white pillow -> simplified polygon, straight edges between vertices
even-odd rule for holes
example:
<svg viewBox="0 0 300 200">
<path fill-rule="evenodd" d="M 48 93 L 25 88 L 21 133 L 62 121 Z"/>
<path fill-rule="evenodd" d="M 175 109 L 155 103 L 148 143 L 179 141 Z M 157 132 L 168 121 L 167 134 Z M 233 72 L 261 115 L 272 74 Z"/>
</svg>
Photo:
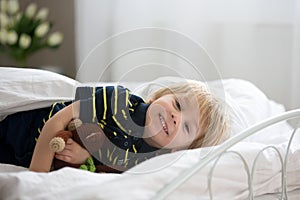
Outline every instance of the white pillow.
<svg viewBox="0 0 300 200">
<path fill-rule="evenodd" d="M 44 70 L 2 67 L 0 67 L 0 120 L 4 119 L 5 116 L 16 112 L 44 107 L 51 105 L 53 102 L 61 100 L 69 100 L 73 99 L 74 95 L 74 89 L 78 82 L 68 77 Z"/>
</svg>

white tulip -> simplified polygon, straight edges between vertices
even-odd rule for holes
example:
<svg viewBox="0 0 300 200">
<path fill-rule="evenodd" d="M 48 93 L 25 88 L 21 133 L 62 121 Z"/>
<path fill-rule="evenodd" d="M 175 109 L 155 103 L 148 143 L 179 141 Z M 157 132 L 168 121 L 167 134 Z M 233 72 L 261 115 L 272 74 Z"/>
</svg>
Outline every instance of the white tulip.
<svg viewBox="0 0 300 200">
<path fill-rule="evenodd" d="M 8 17 L 5 13 L 1 12 L 0 13 L 0 27 L 6 27 L 9 23 L 9 18 Z"/>
<path fill-rule="evenodd" d="M 5 44 L 7 40 L 7 30 L 5 29 L 0 29 L 0 42 L 3 44 Z"/>
<path fill-rule="evenodd" d="M 5 0 L 1 0 L 0 3 L 0 10 L 4 12 L 6 12 L 7 8 L 7 1 Z"/>
<path fill-rule="evenodd" d="M 6 37 L 7 41 L 6 40 L 7 44 L 13 45 L 17 42 L 18 36 L 16 32 L 12 30 L 13 31 L 8 31 L 7 35 L 7 39 Z"/>
<path fill-rule="evenodd" d="M 63 34 L 59 32 L 55 32 L 51 34 L 48 39 L 47 42 L 49 46 L 56 46 L 60 44 L 61 44 L 61 43 L 63 39 Z"/>
<path fill-rule="evenodd" d="M 11 0 L 7 2 L 7 12 L 11 14 L 12 14 L 16 13 L 19 9 L 19 5 L 18 0 Z"/>
<path fill-rule="evenodd" d="M 28 5 L 26 9 L 25 14 L 28 18 L 32 18 L 35 14 L 37 9 L 37 5 L 34 3 L 32 3 Z"/>
<path fill-rule="evenodd" d="M 46 8 L 41 8 L 38 12 L 36 16 L 36 20 L 37 19 L 44 21 L 47 17 L 49 13 L 49 10 Z"/>
<path fill-rule="evenodd" d="M 42 37 L 49 31 L 50 27 L 49 23 L 47 22 L 45 22 L 41 24 L 36 28 L 35 33 L 36 36 L 41 38 Z"/>
<path fill-rule="evenodd" d="M 31 38 L 30 36 L 26 34 L 22 34 L 20 37 L 19 42 L 19 46 L 24 49 L 26 49 L 30 46 L 31 42 Z"/>
</svg>

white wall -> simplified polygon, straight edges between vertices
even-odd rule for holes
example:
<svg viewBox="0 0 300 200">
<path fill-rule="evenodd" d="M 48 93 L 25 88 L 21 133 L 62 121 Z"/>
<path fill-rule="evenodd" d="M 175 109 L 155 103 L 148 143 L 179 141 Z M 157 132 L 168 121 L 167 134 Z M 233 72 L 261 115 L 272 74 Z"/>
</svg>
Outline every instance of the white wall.
<svg viewBox="0 0 300 200">
<path fill-rule="evenodd" d="M 81 63 L 85 60 L 84 65 L 78 69 L 78 79 L 82 81 L 88 80 L 92 81 L 99 80 L 115 81 L 122 80 L 150 80 L 161 75 L 177 75 L 208 80 L 219 78 L 243 78 L 253 82 L 271 98 L 286 105 L 288 109 L 300 107 L 300 98 L 299 94 L 300 84 L 299 78 L 300 72 L 300 43 L 299 18 L 300 10 L 299 1 L 267 0 L 250 0 L 246 1 L 234 0 L 186 0 L 130 0 L 126 1 L 118 0 L 76 0 L 77 26 L 76 25 L 77 63 Z M 205 55 L 205 51 L 199 47 L 205 48 L 213 62 Z M 150 47 L 158 47 L 154 49 L 138 49 L 138 47 Z M 141 29 L 144 27 L 157 27 L 163 29 Z M 171 50 L 169 51 L 159 51 L 158 48 Z M 116 34 L 118 37 L 108 38 Z M 116 62 L 110 62 L 117 57 Z M 196 70 L 190 64 L 197 66 Z M 85 59 L 90 52 L 89 59 Z M 184 58 L 191 62 L 186 62 Z"/>
<path fill-rule="evenodd" d="M 290 102 L 289 106 L 293 108 L 299 108 L 300 106 L 300 94 L 299 90 L 300 86 L 300 77 L 299 79 L 300 71 L 300 1 L 296 1 L 294 8 L 294 12 L 295 16 L 294 16 L 293 37 L 293 44 L 292 61 L 292 65 L 291 76 L 292 74 L 291 81 L 291 95 Z"/>
</svg>

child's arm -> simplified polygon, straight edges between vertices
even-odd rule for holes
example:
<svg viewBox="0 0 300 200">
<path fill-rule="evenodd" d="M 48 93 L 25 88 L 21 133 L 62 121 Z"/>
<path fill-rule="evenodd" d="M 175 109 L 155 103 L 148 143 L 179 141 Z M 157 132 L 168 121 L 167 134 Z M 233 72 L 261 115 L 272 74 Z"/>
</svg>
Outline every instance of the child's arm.
<svg viewBox="0 0 300 200">
<path fill-rule="evenodd" d="M 54 157 L 54 152 L 51 151 L 49 147 L 49 143 L 52 138 L 56 135 L 58 131 L 63 130 L 64 130 L 69 122 L 74 118 L 79 118 L 80 106 L 79 100 L 66 107 L 58 112 L 46 122 L 38 139 L 33 155 L 29 169 L 32 171 L 43 172 L 49 172 L 51 167 L 52 162 Z"/>
</svg>

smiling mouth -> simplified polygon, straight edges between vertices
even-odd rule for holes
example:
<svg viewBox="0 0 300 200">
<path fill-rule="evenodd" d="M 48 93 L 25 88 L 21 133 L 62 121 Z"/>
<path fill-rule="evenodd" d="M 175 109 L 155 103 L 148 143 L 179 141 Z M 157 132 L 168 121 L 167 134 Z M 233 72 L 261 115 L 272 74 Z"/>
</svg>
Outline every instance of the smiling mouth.
<svg viewBox="0 0 300 200">
<path fill-rule="evenodd" d="M 161 114 L 159 114 L 159 118 L 161 122 L 163 129 L 167 135 L 169 135 L 168 130 L 167 124 L 166 124 L 165 120 Z"/>
</svg>

